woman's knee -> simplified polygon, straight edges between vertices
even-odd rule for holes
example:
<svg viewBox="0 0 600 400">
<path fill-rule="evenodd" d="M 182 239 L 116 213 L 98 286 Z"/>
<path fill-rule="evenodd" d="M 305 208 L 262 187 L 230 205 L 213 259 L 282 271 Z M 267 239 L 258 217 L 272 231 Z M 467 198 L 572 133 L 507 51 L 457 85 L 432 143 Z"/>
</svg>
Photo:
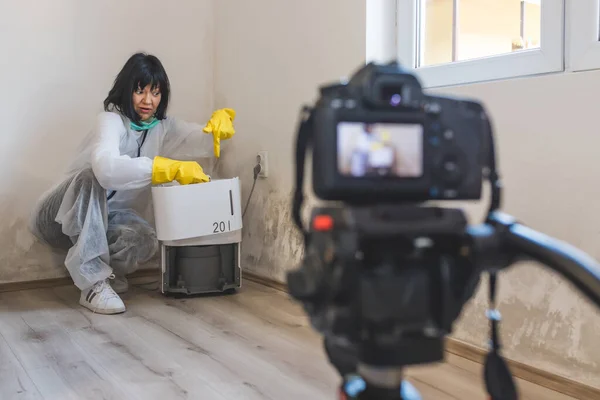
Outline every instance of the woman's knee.
<svg viewBox="0 0 600 400">
<path fill-rule="evenodd" d="M 132 224 L 113 226 L 109 228 L 108 237 L 112 254 L 117 256 L 126 258 L 133 257 L 138 262 L 144 262 L 153 257 L 158 249 L 158 241 L 155 230 L 149 225 L 145 223 L 132 223 Z"/>
</svg>

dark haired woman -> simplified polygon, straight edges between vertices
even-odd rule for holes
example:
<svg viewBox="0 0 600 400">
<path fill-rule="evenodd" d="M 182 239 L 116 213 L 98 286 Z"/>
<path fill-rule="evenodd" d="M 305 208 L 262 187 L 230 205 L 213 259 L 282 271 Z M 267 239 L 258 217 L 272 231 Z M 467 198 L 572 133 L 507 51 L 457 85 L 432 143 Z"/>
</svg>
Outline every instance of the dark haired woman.
<svg viewBox="0 0 600 400">
<path fill-rule="evenodd" d="M 166 115 L 170 94 L 169 79 L 160 61 L 155 56 L 138 53 L 132 56 L 119 73 L 104 103 L 104 111 L 97 118 L 95 126 L 83 142 L 76 159 L 68 170 L 68 178 L 45 194 L 34 211 L 31 230 L 41 240 L 53 247 L 68 250 L 65 264 L 75 284 L 81 291 L 80 304 L 94 312 L 112 314 L 124 312 L 126 307 L 118 294 L 128 290 L 126 275 L 137 269 L 138 265 L 151 259 L 157 251 L 158 245 L 154 229 L 141 215 L 151 215 L 150 185 L 176 181 L 182 184 L 207 182 L 209 178 L 195 160 L 218 155 L 220 140 L 230 138 L 233 134 L 234 111 L 227 109 L 215 112 L 206 127 L 172 118 Z"/>
</svg>

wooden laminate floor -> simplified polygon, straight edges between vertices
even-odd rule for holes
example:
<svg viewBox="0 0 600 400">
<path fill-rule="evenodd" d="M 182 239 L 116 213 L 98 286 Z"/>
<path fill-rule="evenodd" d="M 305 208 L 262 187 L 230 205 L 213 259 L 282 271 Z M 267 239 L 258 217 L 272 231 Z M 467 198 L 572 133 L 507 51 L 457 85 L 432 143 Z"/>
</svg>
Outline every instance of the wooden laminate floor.
<svg viewBox="0 0 600 400">
<path fill-rule="evenodd" d="M 327 362 L 321 348 L 319 337 L 309 328 L 302 310 L 282 292 L 245 280 L 243 289 L 235 295 L 184 299 L 171 299 L 136 286 L 123 296 L 129 311 L 119 316 L 105 316 L 91 313 L 78 305 L 79 292 L 72 286 L 0 294 L 0 400 L 25 399 L 69 400 L 78 399 L 152 399 L 253 400 L 334 399 L 339 379 Z M 444 400 L 457 399 L 485 399 L 481 378 L 481 365 L 450 355 L 447 363 L 429 367 L 412 368 L 407 375 L 426 399 Z M 518 381 L 524 399 L 565 400 L 571 398 L 523 381 Z"/>
</svg>

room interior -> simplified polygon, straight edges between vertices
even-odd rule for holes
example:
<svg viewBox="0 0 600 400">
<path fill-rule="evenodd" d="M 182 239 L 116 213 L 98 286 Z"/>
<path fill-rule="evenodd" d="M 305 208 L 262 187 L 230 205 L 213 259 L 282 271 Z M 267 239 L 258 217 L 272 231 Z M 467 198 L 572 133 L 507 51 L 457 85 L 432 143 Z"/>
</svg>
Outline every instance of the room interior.
<svg viewBox="0 0 600 400">
<path fill-rule="evenodd" d="M 398 44 L 385 35 L 394 23 L 385 7 L 391 1 L 306 0 L 301 2 L 212 0 L 97 2 L 25 0 L 5 5 L 0 16 L 0 48 L 3 53 L 5 134 L 0 137 L 3 164 L 0 200 L 0 362 L 0 399 L 156 398 L 251 399 L 334 398 L 338 380 L 300 306 L 286 295 L 285 273 L 296 267 L 303 254 L 302 239 L 291 220 L 290 200 L 293 187 L 293 146 L 301 106 L 316 99 L 318 86 L 352 74 L 365 60 L 378 58 Z M 136 285 L 128 296 L 129 312 L 114 319 L 79 311 L 76 292 L 63 265 L 63 256 L 37 241 L 27 229 L 31 210 L 38 198 L 61 177 L 97 112 L 118 68 L 131 53 L 141 50 L 159 55 L 171 77 L 173 98 L 170 112 L 182 118 L 203 123 L 215 108 L 230 107 L 236 110 L 236 137 L 224 147 L 223 157 L 217 164 L 204 166 L 216 177 L 240 177 L 244 201 L 253 183 L 252 171 L 258 151 L 269 152 L 269 177 L 258 180 L 244 221 L 241 261 L 244 283 L 238 294 L 227 296 L 203 296 L 191 299 L 168 299 L 153 290 L 158 270 L 152 262 L 136 274 Z M 483 101 L 493 117 L 505 190 L 504 209 L 537 229 L 572 244 L 599 259 L 596 200 L 598 193 L 595 150 L 600 141 L 595 131 L 596 85 L 600 83 L 600 71 L 564 72 L 430 88 L 431 93 L 472 97 Z M 600 323 L 596 309 L 570 284 L 535 263 L 523 263 L 502 274 L 500 285 L 503 349 L 526 399 L 600 399 L 600 349 L 597 345 Z M 480 368 L 488 340 L 487 295 L 483 284 L 463 313 L 447 343 L 448 358 L 443 365 L 410 369 L 408 377 L 428 399 L 472 399 L 484 397 Z M 429 11 L 442 32 L 451 1 L 440 1 Z M 446 60 L 449 43 L 438 40 L 439 49 L 424 57 L 433 63 Z M 481 219 L 485 212 L 482 205 L 460 202 L 473 221 Z M 277 374 L 279 383 L 267 377 Z"/>
</svg>

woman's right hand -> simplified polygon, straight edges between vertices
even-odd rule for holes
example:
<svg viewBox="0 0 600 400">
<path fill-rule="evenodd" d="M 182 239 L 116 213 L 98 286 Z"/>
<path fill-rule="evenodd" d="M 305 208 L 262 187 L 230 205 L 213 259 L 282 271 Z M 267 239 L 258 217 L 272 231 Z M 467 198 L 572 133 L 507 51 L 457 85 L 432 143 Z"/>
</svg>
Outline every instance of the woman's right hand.
<svg viewBox="0 0 600 400">
<path fill-rule="evenodd" d="M 154 158 L 152 176 L 152 184 L 157 185 L 176 181 L 182 185 L 194 184 L 199 183 L 209 182 L 210 178 L 204 173 L 202 168 L 197 162 L 191 161 L 179 161 L 158 156 Z"/>
</svg>

